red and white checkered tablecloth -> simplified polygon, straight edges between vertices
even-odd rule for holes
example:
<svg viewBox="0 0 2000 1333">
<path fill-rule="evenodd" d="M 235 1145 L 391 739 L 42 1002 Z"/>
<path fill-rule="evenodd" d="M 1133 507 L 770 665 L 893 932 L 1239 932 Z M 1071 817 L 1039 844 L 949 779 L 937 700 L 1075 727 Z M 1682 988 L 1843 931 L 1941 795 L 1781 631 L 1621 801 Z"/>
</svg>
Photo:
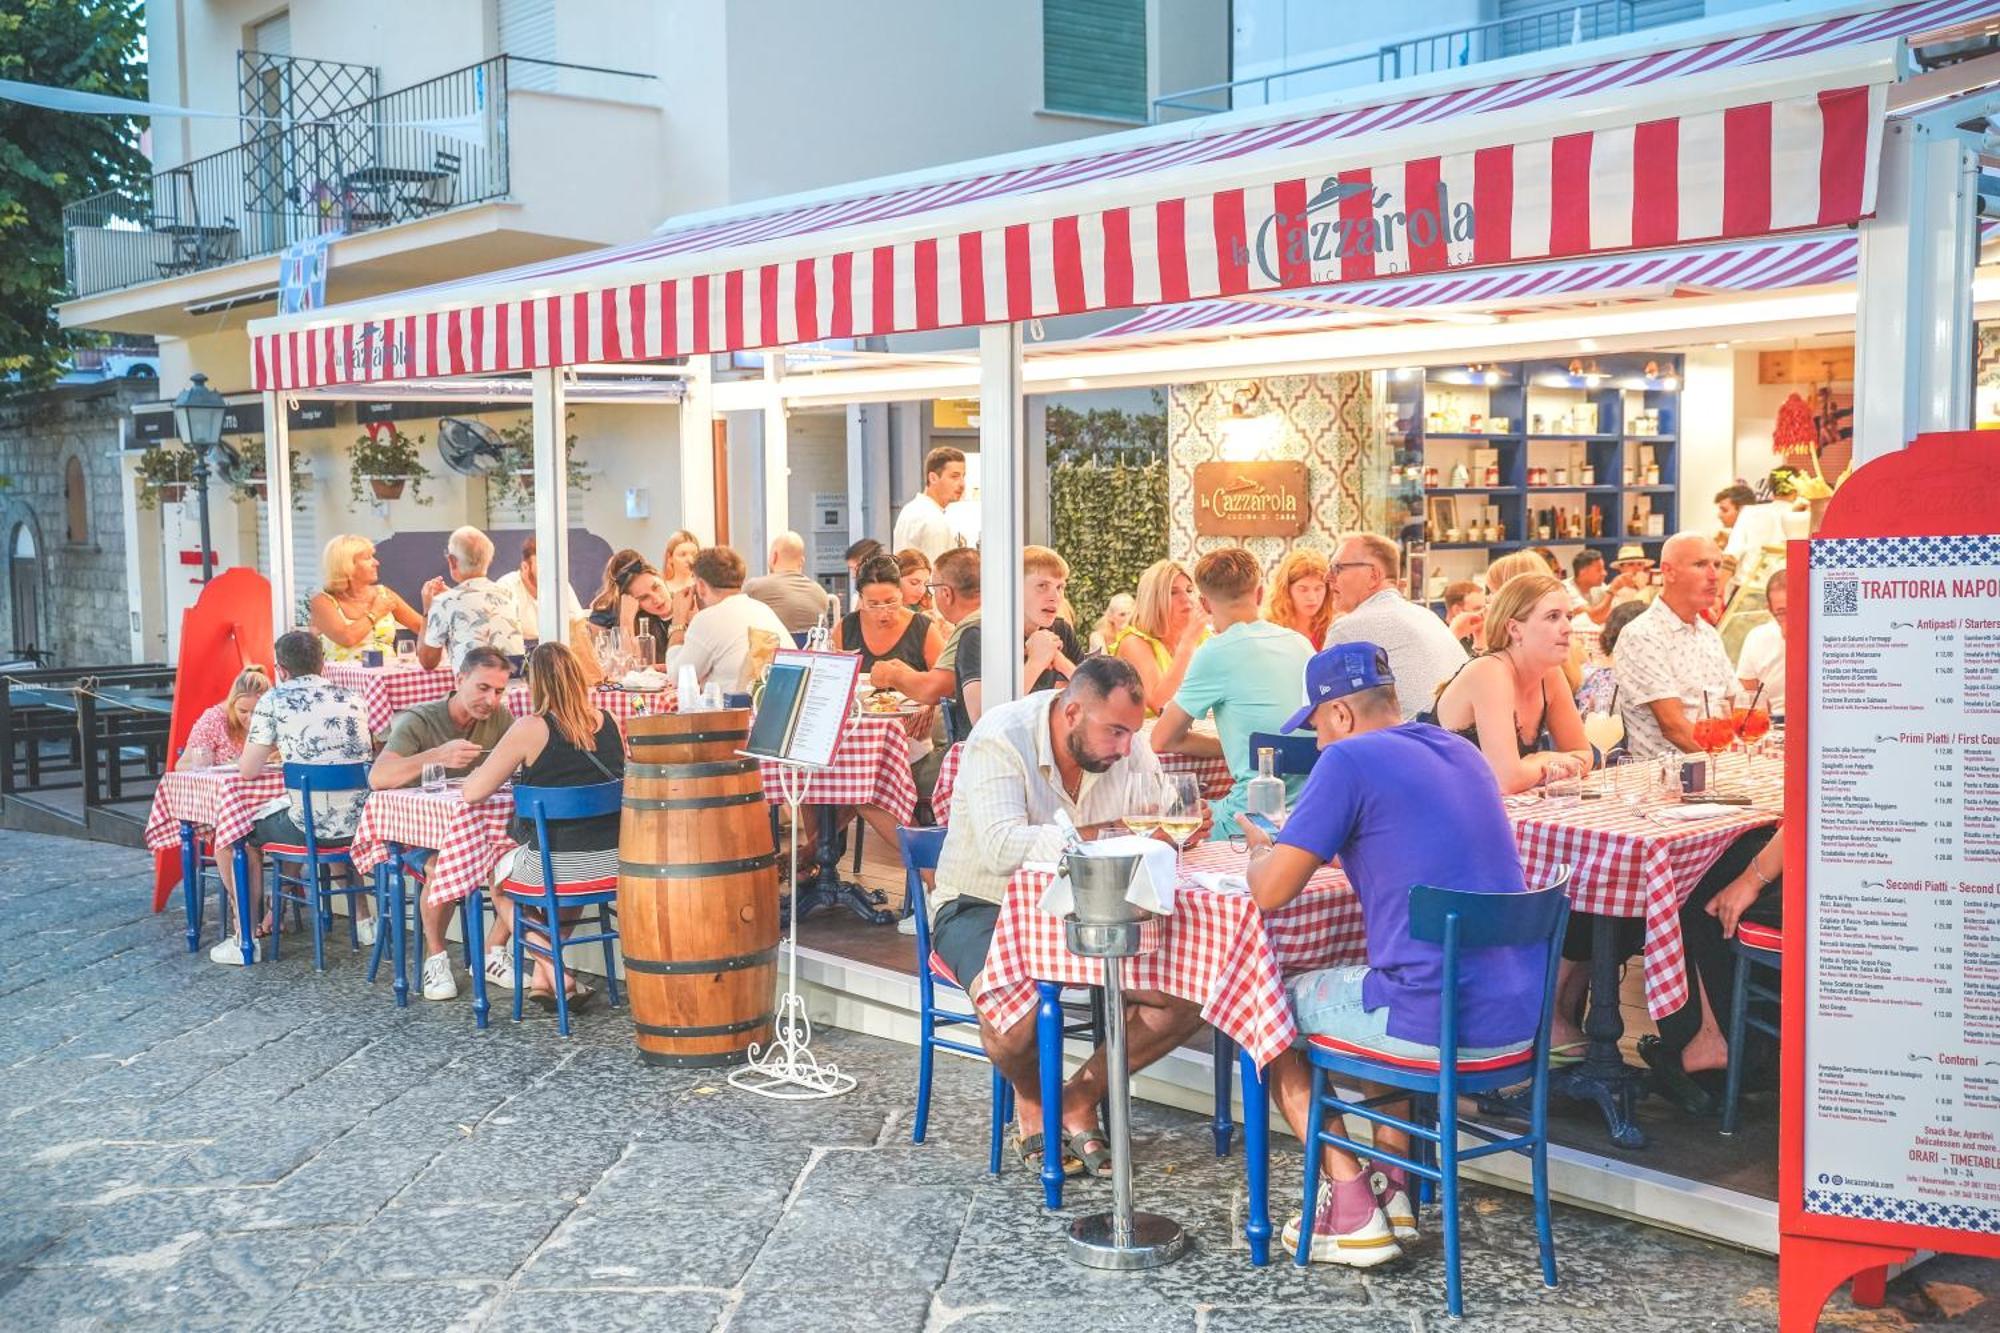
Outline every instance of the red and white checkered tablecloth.
<svg viewBox="0 0 2000 1333">
<path fill-rule="evenodd" d="M 1572 866 L 1570 894 L 1575 911 L 1645 919 L 1646 930 L 1642 956 L 1648 1010 L 1655 1019 L 1680 1009 L 1689 995 L 1679 913 L 1701 878 L 1729 846 L 1746 832 L 1776 823 L 1780 819 L 1782 760 L 1761 760 L 1753 767 L 1750 791 L 1760 804 L 1696 823 L 1669 823 L 1652 814 L 1675 803 L 1650 793 L 1636 806 L 1614 795 L 1555 810 L 1535 805 L 1510 809 L 1528 886 L 1546 883 L 1561 864 Z M 1724 766 L 1725 783 L 1740 784 L 1738 761 L 1732 757 Z"/>
<path fill-rule="evenodd" d="M 1178 754 L 1163 754 L 1158 757 L 1164 772 L 1193 774 L 1206 788 L 1216 783 L 1231 781 L 1233 776 L 1223 758 L 1200 757 Z M 961 742 L 952 746 L 943 759 L 931 801 L 932 808 L 939 825 L 948 821 L 951 797 L 962 758 L 963 746 Z M 1150 728 L 1149 724 L 1134 745 L 1149 744 Z"/>
<path fill-rule="evenodd" d="M 1361 905 L 1338 870 L 1328 868 L 1315 875 L 1303 895 L 1268 919 L 1247 894 L 1216 892 L 1185 879 L 1176 892 L 1174 913 L 1148 924 L 1142 931 L 1153 951 L 1125 962 L 1124 982 L 1128 987 L 1159 990 L 1202 1005 L 1202 1018 L 1232 1038 L 1262 1066 L 1288 1047 L 1297 1034 L 1282 982 L 1287 972 L 1366 961 Z M 1102 961 L 1078 957 L 1067 951 L 1063 919 L 1041 912 L 1038 903 L 1052 876 L 1048 871 L 1022 870 L 1011 881 L 974 1002 L 981 1014 L 1003 1031 L 1036 1009 L 1036 980 L 1086 986 L 1102 982 Z M 1224 842 L 1212 841 L 1187 850 L 1183 865 L 1185 872 L 1240 873 L 1248 859 Z"/>
<path fill-rule="evenodd" d="M 199 770 L 170 772 L 161 776 L 144 833 L 147 848 L 157 851 L 178 848 L 182 821 L 209 828 L 216 848 L 229 846 L 244 837 L 255 822 L 257 810 L 284 793 L 282 772 L 273 766 L 252 779 L 242 779 L 233 766 L 220 766 Z"/>
<path fill-rule="evenodd" d="M 397 712 L 450 695 L 456 681 L 452 672 L 443 669 L 429 670 L 389 665 L 372 669 L 353 663 L 331 663 L 324 670 L 330 682 L 357 691 L 363 697 L 367 723 L 377 737 L 387 732 Z M 622 724 L 634 715 L 654 711 L 669 711 L 667 695 L 641 693 L 600 686 L 592 690 L 592 701 Z M 516 716 L 526 716 L 530 710 L 530 694 L 525 680 L 510 683 L 506 697 L 508 709 Z"/>
<path fill-rule="evenodd" d="M 477 805 L 467 805 L 456 785 L 436 794 L 415 787 L 372 792 L 366 804 L 352 846 L 352 859 L 358 871 L 367 872 L 387 858 L 387 842 L 435 850 L 426 875 L 424 897 L 429 905 L 458 902 L 489 882 L 496 860 L 516 844 L 509 832 L 515 805 L 512 790 L 504 787 Z"/>
<path fill-rule="evenodd" d="M 801 803 L 816 805 L 876 805 L 907 826 L 912 821 L 918 796 L 909 758 L 909 738 L 903 716 L 859 714 L 845 721 L 829 767 L 812 777 Z M 775 804 L 783 801 L 783 764 L 760 764 L 762 782 L 768 799 Z"/>
</svg>

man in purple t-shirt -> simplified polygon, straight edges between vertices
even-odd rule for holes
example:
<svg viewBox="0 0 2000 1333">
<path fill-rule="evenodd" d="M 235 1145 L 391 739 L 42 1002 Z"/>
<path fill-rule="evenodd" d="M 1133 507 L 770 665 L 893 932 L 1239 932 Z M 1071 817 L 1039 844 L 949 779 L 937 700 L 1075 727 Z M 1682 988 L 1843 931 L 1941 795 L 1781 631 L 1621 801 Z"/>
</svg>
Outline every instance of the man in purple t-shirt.
<svg viewBox="0 0 2000 1333">
<path fill-rule="evenodd" d="M 1320 867 L 1337 858 L 1363 908 L 1368 963 L 1309 971 L 1286 979 L 1300 1032 L 1334 1038 L 1362 1051 L 1425 1059 L 1438 1058 L 1442 947 L 1416 940 L 1409 933 L 1408 897 L 1417 883 L 1471 892 L 1518 893 L 1525 889 L 1516 843 L 1494 775 L 1476 746 L 1431 724 L 1404 723 L 1386 653 L 1373 643 L 1357 642 L 1332 646 L 1311 658 L 1306 671 L 1306 705 L 1284 729 L 1314 728 L 1323 750 L 1294 809 L 1276 840 L 1241 818 L 1251 849 L 1248 882 L 1260 909 L 1270 913 L 1293 901 Z M 1388 1166 L 1371 1175 L 1354 1156 L 1329 1147 L 1325 1157 L 1326 1183 L 1313 1220 L 1312 1259 L 1366 1268 L 1401 1256 L 1397 1241 L 1416 1238 L 1416 1218 L 1404 1172 Z M 1540 950 L 1510 947 L 1468 951 L 1460 957 L 1460 1052 L 1468 1059 L 1523 1049 L 1533 1042 L 1542 977 Z M 1278 1056 L 1268 1071 L 1274 1098 L 1294 1130 L 1304 1136 L 1310 1104 L 1310 1071 L 1298 1051 Z M 1377 1140 L 1385 1149 L 1408 1156 L 1406 1137 L 1378 1127 Z M 1293 1219 L 1284 1241 L 1292 1248 L 1304 1219 Z"/>
</svg>

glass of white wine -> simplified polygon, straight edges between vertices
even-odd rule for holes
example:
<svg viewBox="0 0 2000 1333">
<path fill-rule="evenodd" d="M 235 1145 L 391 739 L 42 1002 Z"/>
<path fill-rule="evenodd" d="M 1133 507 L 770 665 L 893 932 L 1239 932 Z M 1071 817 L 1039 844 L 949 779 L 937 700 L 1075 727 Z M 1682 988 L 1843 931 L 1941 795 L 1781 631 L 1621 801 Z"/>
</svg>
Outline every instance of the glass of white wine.
<svg viewBox="0 0 2000 1333">
<path fill-rule="evenodd" d="M 1130 832 L 1138 836 L 1149 837 L 1160 828 L 1165 809 L 1164 791 L 1146 784 L 1134 791 L 1129 799 L 1122 821 Z"/>
<path fill-rule="evenodd" d="M 1186 843 L 1195 833 L 1202 821 L 1202 798 L 1201 785 L 1195 776 L 1188 774 L 1167 774 L 1162 784 L 1163 811 L 1158 827 L 1174 842 L 1176 849 L 1176 879 L 1180 874 L 1180 861 Z"/>
</svg>

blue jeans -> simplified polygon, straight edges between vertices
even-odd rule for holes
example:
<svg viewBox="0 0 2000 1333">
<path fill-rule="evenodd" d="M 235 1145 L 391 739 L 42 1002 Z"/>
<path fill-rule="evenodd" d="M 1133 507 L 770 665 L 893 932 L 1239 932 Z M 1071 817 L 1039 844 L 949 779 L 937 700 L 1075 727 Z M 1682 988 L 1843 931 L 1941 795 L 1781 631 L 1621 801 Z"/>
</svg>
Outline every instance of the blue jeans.
<svg viewBox="0 0 2000 1333">
<path fill-rule="evenodd" d="M 1363 981 L 1370 969 L 1365 965 L 1349 965 L 1303 972 L 1287 979 L 1285 985 L 1298 1027 L 1303 1034 L 1328 1036 L 1391 1055 L 1415 1059 L 1437 1060 L 1439 1048 L 1388 1035 L 1386 1030 L 1390 1012 L 1386 1005 L 1372 1010 L 1365 1008 Z M 1532 1040 L 1501 1047 L 1460 1047 L 1461 1059 L 1475 1059 L 1527 1051 Z"/>
</svg>

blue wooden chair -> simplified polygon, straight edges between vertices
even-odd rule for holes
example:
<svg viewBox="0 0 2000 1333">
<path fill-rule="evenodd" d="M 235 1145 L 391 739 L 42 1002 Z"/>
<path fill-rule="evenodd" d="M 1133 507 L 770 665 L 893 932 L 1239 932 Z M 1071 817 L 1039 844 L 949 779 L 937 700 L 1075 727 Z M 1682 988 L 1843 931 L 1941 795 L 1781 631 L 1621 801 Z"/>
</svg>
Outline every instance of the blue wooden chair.
<svg viewBox="0 0 2000 1333">
<path fill-rule="evenodd" d="M 518 1022 L 522 1016 L 527 975 L 524 956 L 529 952 L 550 959 L 555 975 L 555 1001 L 560 1035 L 569 1036 L 569 1010 L 564 949 L 565 945 L 602 943 L 608 1003 L 618 1005 L 615 942 L 619 937 L 614 923 L 617 875 L 572 883 L 556 882 L 548 836 L 550 823 L 619 813 L 622 799 L 622 780 L 571 787 L 516 786 L 515 810 L 533 824 L 541 869 L 540 885 L 530 885 L 511 879 L 496 885 L 496 903 L 507 903 L 513 914 L 512 958 L 517 984 L 514 991 L 513 1018 Z M 596 908 L 596 933 L 563 937 L 559 913 L 566 908 Z M 547 945 L 527 941 L 522 910 L 525 905 L 539 907 L 545 916 Z M 475 987 L 482 986 L 483 958 L 475 972 Z"/>
<path fill-rule="evenodd" d="M 331 923 L 331 905 L 336 896 L 349 898 L 349 947 L 359 948 L 353 899 L 372 890 L 354 872 L 347 839 L 322 841 L 317 832 L 313 798 L 317 795 L 368 789 L 369 762 L 313 764 L 287 762 L 282 766 L 285 789 L 299 793 L 305 814 L 302 844 L 266 843 L 261 847 L 270 881 L 272 929 L 269 939 L 270 957 L 279 957 L 283 909 L 288 903 L 304 910 L 312 928 L 315 970 L 325 970 L 324 935 Z M 335 870 L 347 871 L 346 884 L 336 887 L 331 880 Z"/>
<path fill-rule="evenodd" d="M 1547 1182 L 1547 1119 L 1548 1057 L 1561 940 L 1570 909 L 1566 891 L 1571 869 L 1564 865 L 1545 889 L 1521 894 L 1480 894 L 1419 885 L 1410 889 L 1409 926 L 1413 938 L 1441 945 L 1444 957 L 1440 995 L 1456 998 L 1462 950 L 1504 946 L 1537 946 L 1544 951 L 1543 987 L 1533 1047 L 1519 1054 L 1472 1061 L 1457 1058 L 1459 1021 L 1456 1003 L 1442 1005 L 1439 1048 L 1448 1059 L 1420 1061 L 1320 1036 L 1309 1037 L 1305 1049 L 1312 1072 L 1311 1110 L 1305 1142 L 1304 1215 L 1295 1261 L 1302 1268 L 1309 1260 L 1323 1144 L 1403 1167 L 1414 1179 L 1437 1186 L 1441 1201 L 1448 1309 L 1453 1318 L 1461 1317 L 1459 1166 L 1464 1161 L 1510 1151 L 1530 1157 L 1538 1243 L 1544 1284 L 1554 1288 L 1557 1278 Z M 1530 1079 L 1530 1131 L 1511 1137 L 1459 1119 L 1458 1099 L 1515 1085 Z M 1414 1161 L 1347 1138 L 1343 1118 L 1348 1115 L 1408 1133 L 1415 1143 Z M 1399 1091 L 1351 1102 L 1329 1089 L 1330 1077 L 1388 1086 Z M 1379 1108 L 1399 1102 L 1415 1102 L 1414 1117 L 1407 1121 Z M 1487 1141 L 1471 1149 L 1460 1148 L 1461 1131 Z"/>
<path fill-rule="evenodd" d="M 1726 1135 L 1735 1133 L 1744 1064 L 1744 1044 L 1749 1028 L 1779 1040 L 1779 1025 L 1752 1011 L 1752 1001 L 1777 1006 L 1781 1001 L 1776 982 L 1782 966 L 1783 936 L 1782 929 L 1740 920 L 1730 944 L 1736 958 L 1727 1033 L 1729 1053 L 1720 1132 Z M 1753 974 L 1760 968 L 1773 973 L 1770 984 L 1761 983 Z"/>
</svg>

